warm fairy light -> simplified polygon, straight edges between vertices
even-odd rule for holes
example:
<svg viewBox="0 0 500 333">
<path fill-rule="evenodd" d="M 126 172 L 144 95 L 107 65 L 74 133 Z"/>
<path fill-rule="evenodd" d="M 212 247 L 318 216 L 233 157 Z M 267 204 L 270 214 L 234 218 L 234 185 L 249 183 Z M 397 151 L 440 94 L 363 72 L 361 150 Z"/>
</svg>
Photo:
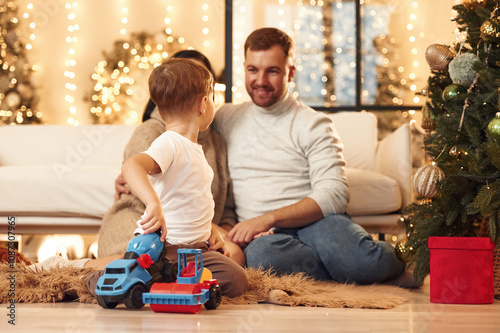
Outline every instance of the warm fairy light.
<svg viewBox="0 0 500 333">
<path fill-rule="evenodd" d="M 172 34 L 172 30 L 170 26 L 172 19 L 171 21 L 171 16 L 174 9 L 175 8 L 171 5 L 168 5 L 166 9 L 167 9 L 167 15 L 165 18 L 164 23 L 166 24 L 165 33 L 170 36 L 166 39 L 170 38 L 173 39 L 170 35 Z"/>
<path fill-rule="evenodd" d="M 29 10 L 30 12 L 33 8 L 33 4 L 32 3 L 28 3 L 26 7 L 27 11 L 23 14 L 23 18 L 25 19 L 29 19 L 30 17 L 30 15 Z M 30 40 L 33 41 L 36 39 L 36 36 L 33 30 L 30 34 L 29 37 Z M 32 21 L 29 25 L 30 29 L 32 30 L 36 27 L 36 24 L 33 22 Z M 32 44 L 28 42 L 25 47 L 27 48 L 25 49 L 31 50 L 32 48 Z"/>
<path fill-rule="evenodd" d="M 278 9 L 279 24 L 278 22 L 278 24 L 281 29 L 285 29 L 285 25 L 286 25 L 284 18 L 285 11 L 283 7 L 284 7 L 285 3 L 285 1 L 283 0 L 279 0 L 279 4 L 281 8 Z"/>
<path fill-rule="evenodd" d="M 415 45 L 417 38 L 417 31 L 414 32 L 415 24 L 417 21 L 418 17 L 416 12 L 419 5 L 418 1 L 416 0 L 411 3 L 410 13 L 409 14 L 409 19 L 411 23 L 408 23 L 406 28 L 410 33 L 409 39 L 410 43 L 411 53 L 414 57 L 412 61 L 412 67 L 417 68 L 419 67 L 419 62 L 415 59 L 418 54 L 418 49 Z M 416 85 L 412 82 L 416 77 L 415 73 L 411 72 L 408 77 L 410 82 L 409 81 L 411 91 L 417 91 Z M 420 100 L 419 96 L 413 98 L 413 103 L 418 103 Z M 422 32 L 419 36 L 422 37 Z"/>
<path fill-rule="evenodd" d="M 128 22 L 128 20 L 127 15 L 129 11 L 127 6 L 126 5 L 126 1 L 128 0 L 121 0 L 122 10 L 121 8 L 122 15 L 121 24 L 122 22 L 123 26 L 120 30 L 120 34 L 122 35 L 126 35 L 127 31 L 126 26 Z"/>
<path fill-rule="evenodd" d="M 233 98 L 233 102 L 242 102 L 246 96 L 245 94 L 243 63 L 244 61 L 244 52 L 243 47 L 246 37 L 251 33 L 253 25 L 252 19 L 253 15 L 253 7 L 249 2 L 243 1 L 235 1 L 233 10 L 238 12 L 233 23 L 233 67 L 233 85 L 231 88 Z"/>
<path fill-rule="evenodd" d="M 78 38 L 76 35 L 79 29 L 79 25 L 75 22 L 77 17 L 76 11 L 79 3 L 76 1 L 65 3 L 65 7 L 68 12 L 67 17 L 69 21 L 68 29 L 68 34 L 66 38 L 66 41 L 68 45 L 68 54 L 66 58 L 64 75 L 66 79 L 65 87 L 66 91 L 65 100 L 67 104 L 70 115 L 67 120 L 68 123 L 78 127 L 79 123 L 75 118 L 77 113 L 74 94 L 77 89 L 75 82 L 76 75 L 74 69 L 76 65 L 76 61 L 75 57 L 76 53 L 75 47 L 78 42 Z"/>
<path fill-rule="evenodd" d="M 202 28 L 202 32 L 205 37 L 203 44 L 206 48 L 210 46 L 210 42 L 208 38 L 209 33 L 210 31 L 208 27 L 209 16 L 208 15 L 209 5 L 206 3 L 205 2 L 202 6 L 202 10 L 203 12 L 202 17 L 202 21 L 207 25 Z"/>
</svg>

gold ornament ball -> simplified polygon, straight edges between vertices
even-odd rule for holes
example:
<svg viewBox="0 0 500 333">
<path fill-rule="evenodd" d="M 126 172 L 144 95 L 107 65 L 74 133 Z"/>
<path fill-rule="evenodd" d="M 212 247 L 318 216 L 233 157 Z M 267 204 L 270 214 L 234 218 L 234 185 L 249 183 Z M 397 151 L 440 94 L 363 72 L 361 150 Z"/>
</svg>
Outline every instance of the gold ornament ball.
<svg viewBox="0 0 500 333">
<path fill-rule="evenodd" d="M 488 131 L 490 135 L 498 139 L 500 139 L 500 112 L 497 112 L 495 118 L 492 119 L 489 123 L 487 127 L 487 131 Z"/>
<path fill-rule="evenodd" d="M 431 199 L 438 195 L 438 191 L 436 186 L 437 182 L 438 182 L 444 179 L 444 173 L 436 164 L 430 163 L 432 164 L 427 164 L 421 167 L 415 172 L 413 180 L 413 186 L 414 188 L 420 196 Z"/>
<path fill-rule="evenodd" d="M 431 70 L 445 70 L 453 57 L 453 53 L 448 46 L 439 44 L 432 44 L 426 49 L 425 56 Z"/>
<path fill-rule="evenodd" d="M 407 240 L 402 240 L 398 241 L 395 246 L 395 253 L 397 258 L 402 261 L 408 264 L 411 260 L 413 253 L 412 249 L 407 247 L 406 244 L 407 244 Z"/>
<path fill-rule="evenodd" d="M 474 10 L 479 7 L 485 7 L 487 3 L 487 0 L 463 0 L 463 4 L 467 10 L 471 11 Z"/>
<path fill-rule="evenodd" d="M 496 43 L 500 42 L 500 22 L 499 20 L 495 18 L 491 18 L 483 22 L 483 23 L 480 28 L 480 36 L 485 42 Z"/>
</svg>

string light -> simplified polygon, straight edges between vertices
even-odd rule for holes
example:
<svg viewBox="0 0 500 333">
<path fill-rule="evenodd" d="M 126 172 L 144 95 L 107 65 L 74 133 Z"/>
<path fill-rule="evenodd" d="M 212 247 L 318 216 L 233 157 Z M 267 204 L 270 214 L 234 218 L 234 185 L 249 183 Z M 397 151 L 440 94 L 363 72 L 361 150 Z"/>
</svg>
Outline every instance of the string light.
<svg viewBox="0 0 500 333">
<path fill-rule="evenodd" d="M 285 25 L 286 25 L 284 18 L 285 11 L 284 8 L 279 8 L 278 11 L 279 22 L 278 24 L 281 29 L 285 29 Z M 285 0 L 279 0 L 279 4 L 280 6 L 284 6 L 285 2 Z"/>
<path fill-rule="evenodd" d="M 36 40 L 36 33 L 35 27 L 36 29 L 36 23 L 32 20 L 29 21 L 29 39 L 31 42 L 26 43 L 26 48 L 27 50 L 31 50 L 33 46 L 30 44 Z M 31 14 L 30 13 L 34 10 L 34 6 L 31 2 L 26 5 L 26 10 L 24 14 L 23 13 L 23 18 L 27 20 L 31 18 Z M 41 111 L 37 111 L 35 115 L 37 118 L 41 119 L 43 115 Z M 35 72 L 39 69 L 37 65 L 34 65 L 30 67 L 32 71 Z M 33 111 L 27 108 L 26 112 L 27 116 L 31 116 Z M 29 65 L 25 65 L 25 69 L 29 69 Z"/>
<path fill-rule="evenodd" d="M 203 13 L 202 16 L 202 21 L 204 22 L 202 30 L 203 35 L 205 36 L 205 40 L 203 42 L 204 47 L 206 48 L 210 46 L 210 42 L 208 39 L 209 31 L 208 24 L 209 18 L 208 13 L 209 5 L 206 3 L 205 2 L 202 6 Z"/>
<path fill-rule="evenodd" d="M 128 21 L 128 12 L 129 12 L 128 8 L 126 4 L 126 0 L 121 0 L 122 8 L 121 7 L 122 17 L 121 19 L 122 27 L 120 30 L 120 34 L 123 36 L 127 34 L 127 30 L 126 28 Z"/>
<path fill-rule="evenodd" d="M 27 50 L 31 50 L 32 48 L 32 44 L 30 43 L 36 39 L 35 31 L 36 23 L 32 21 L 29 25 L 28 25 L 31 32 L 29 34 L 29 39 L 31 42 L 26 43 L 26 48 Z M 28 3 L 26 6 L 26 10 L 23 15 L 24 20 L 28 20 L 30 17 L 30 13 L 33 9 L 34 7 L 32 3 Z"/>
<path fill-rule="evenodd" d="M 233 102 L 238 103 L 244 101 L 246 94 L 244 93 L 245 89 L 244 80 L 244 69 L 242 65 L 244 61 L 244 43 L 247 36 L 252 32 L 253 26 L 253 7 L 250 1 L 238 0 L 233 1 L 233 11 L 237 14 L 234 15 L 233 32 L 233 65 L 234 63 L 232 77 L 233 85 L 231 89 L 233 97 Z"/>
<path fill-rule="evenodd" d="M 413 82 L 416 77 L 415 70 L 417 70 L 419 66 L 419 61 L 414 59 L 418 54 L 418 49 L 415 45 L 417 40 L 416 35 L 414 31 L 414 25 L 417 19 L 417 11 L 419 4 L 417 0 L 414 0 L 411 5 L 409 17 L 410 23 L 407 24 L 406 28 L 411 34 L 409 38 L 410 44 L 411 53 L 414 58 L 411 64 L 412 70 L 409 75 L 410 83 L 410 91 L 417 91 L 417 86 Z M 415 103 L 419 103 L 421 99 L 417 96 L 414 96 L 413 101 Z"/>
<path fill-rule="evenodd" d="M 165 32 L 167 35 L 167 42 L 171 43 L 174 40 L 172 36 L 172 30 L 171 25 L 172 21 L 171 17 L 174 10 L 174 9 L 173 5 L 169 4 L 168 4 L 166 10 L 167 8 L 167 16 L 166 16 L 164 21 L 166 25 Z"/>
<path fill-rule="evenodd" d="M 68 51 L 65 63 L 65 68 L 64 75 L 66 78 L 66 82 L 65 87 L 66 91 L 65 100 L 69 106 L 70 117 L 67 120 L 67 123 L 78 127 L 79 123 L 75 118 L 77 113 L 74 94 L 77 88 L 75 83 L 76 74 L 74 69 L 76 65 L 76 52 L 75 48 L 78 41 L 77 33 L 79 29 L 79 26 L 76 22 L 77 15 L 76 10 L 78 3 L 77 1 L 65 3 L 65 8 L 68 14 L 67 17 L 69 21 L 68 28 L 67 27 L 68 34 L 66 38 L 66 41 L 68 45 Z"/>
</svg>

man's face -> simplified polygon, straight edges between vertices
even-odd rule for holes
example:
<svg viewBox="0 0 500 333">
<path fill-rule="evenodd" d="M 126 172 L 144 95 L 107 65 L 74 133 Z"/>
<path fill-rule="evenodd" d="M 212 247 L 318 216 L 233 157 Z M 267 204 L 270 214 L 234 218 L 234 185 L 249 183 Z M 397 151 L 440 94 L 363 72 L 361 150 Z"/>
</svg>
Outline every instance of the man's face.
<svg viewBox="0 0 500 333">
<path fill-rule="evenodd" d="M 246 89 L 252 100 L 257 106 L 264 107 L 268 107 L 273 105 L 281 99 L 287 93 L 287 83 L 292 80 L 295 68 L 288 63 L 288 60 L 282 48 L 278 45 L 274 45 L 270 49 L 254 51 L 248 49 L 246 53 L 245 66 L 245 81 Z"/>
</svg>

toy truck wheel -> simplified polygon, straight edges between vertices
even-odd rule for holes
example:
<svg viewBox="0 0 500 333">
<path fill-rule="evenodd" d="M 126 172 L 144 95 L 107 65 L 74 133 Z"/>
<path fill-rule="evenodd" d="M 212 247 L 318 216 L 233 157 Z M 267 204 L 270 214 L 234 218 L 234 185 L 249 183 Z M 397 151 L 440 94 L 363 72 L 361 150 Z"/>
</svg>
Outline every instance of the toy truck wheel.
<svg viewBox="0 0 500 333">
<path fill-rule="evenodd" d="M 124 298 L 123 302 L 128 309 L 139 309 L 143 307 L 144 306 L 143 299 L 143 293 L 147 292 L 147 290 L 145 286 L 141 284 L 137 284 L 133 286 L 132 286 L 127 293 L 126 297 Z"/>
<path fill-rule="evenodd" d="M 209 298 L 205 303 L 204 305 L 207 310 L 211 310 L 215 309 L 220 305 L 221 301 L 221 290 L 219 285 L 215 284 L 214 284 L 210 286 L 209 293 Z"/>
<path fill-rule="evenodd" d="M 118 304 L 118 302 L 107 302 L 99 296 L 97 296 L 97 301 L 100 306 L 105 309 L 114 309 Z"/>
</svg>

